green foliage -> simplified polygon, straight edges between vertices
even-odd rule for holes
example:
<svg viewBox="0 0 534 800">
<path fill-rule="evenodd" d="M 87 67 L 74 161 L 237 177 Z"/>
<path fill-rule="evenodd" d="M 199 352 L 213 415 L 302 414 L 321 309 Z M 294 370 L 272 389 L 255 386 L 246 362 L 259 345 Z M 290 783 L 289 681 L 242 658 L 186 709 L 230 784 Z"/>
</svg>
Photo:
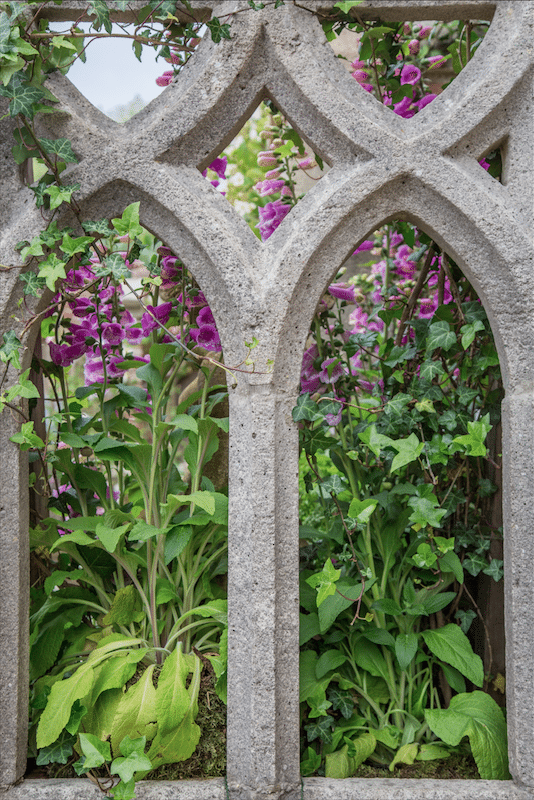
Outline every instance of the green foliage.
<svg viewBox="0 0 534 800">
<path fill-rule="evenodd" d="M 425 712 L 426 721 L 433 732 L 447 744 L 453 746 L 459 744 L 464 736 L 468 736 L 473 754 L 482 779 L 491 780 L 510 780 L 508 766 L 506 724 L 502 710 L 488 694 L 477 691 L 467 694 L 459 694 L 452 698 L 449 708 L 429 710 Z"/>
</svg>

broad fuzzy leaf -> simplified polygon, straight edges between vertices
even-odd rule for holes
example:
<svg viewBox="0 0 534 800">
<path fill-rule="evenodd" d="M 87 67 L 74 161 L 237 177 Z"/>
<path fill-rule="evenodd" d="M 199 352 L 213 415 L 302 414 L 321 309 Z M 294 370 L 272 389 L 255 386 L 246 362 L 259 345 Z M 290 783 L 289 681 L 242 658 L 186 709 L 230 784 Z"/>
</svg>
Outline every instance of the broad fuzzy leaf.
<svg viewBox="0 0 534 800">
<path fill-rule="evenodd" d="M 153 682 L 154 665 L 150 665 L 137 682 L 130 687 L 122 696 L 116 711 L 111 730 L 111 740 L 113 752 L 117 754 L 120 744 L 125 736 L 136 737 L 145 737 L 150 741 L 156 733 L 156 691 Z"/>
<path fill-rule="evenodd" d="M 502 710 L 488 694 L 479 691 L 453 696 L 448 709 L 425 710 L 425 718 L 433 733 L 449 745 L 457 746 L 465 735 L 469 737 L 472 752 L 482 779 L 491 780 L 509 780 L 506 724 Z"/>
</svg>

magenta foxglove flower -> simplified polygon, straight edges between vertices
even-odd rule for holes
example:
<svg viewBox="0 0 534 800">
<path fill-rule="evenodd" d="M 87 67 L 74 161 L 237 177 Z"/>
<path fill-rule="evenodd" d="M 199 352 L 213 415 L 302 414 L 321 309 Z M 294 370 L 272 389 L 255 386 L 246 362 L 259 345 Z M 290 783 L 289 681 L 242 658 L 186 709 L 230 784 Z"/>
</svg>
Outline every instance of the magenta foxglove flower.
<svg viewBox="0 0 534 800">
<path fill-rule="evenodd" d="M 340 398 L 336 397 L 335 400 L 339 401 L 338 406 L 339 410 L 335 414 L 331 413 L 325 415 L 326 422 L 331 426 L 336 426 L 341 422 L 343 409 L 343 403 L 346 398 Z"/>
<path fill-rule="evenodd" d="M 169 85 L 172 81 L 175 73 L 171 70 L 170 71 L 166 71 L 160 76 L 156 80 L 156 84 L 161 87 L 165 87 Z"/>
<path fill-rule="evenodd" d="M 270 151 L 259 151 L 257 158 L 257 162 L 258 166 L 265 167 L 277 167 L 278 163 L 277 157 Z"/>
<path fill-rule="evenodd" d="M 411 55 L 416 55 L 419 53 L 420 47 L 420 41 L 417 39 L 412 39 L 408 44 L 409 51 Z"/>
<path fill-rule="evenodd" d="M 400 81 L 401 85 L 409 84 L 414 85 L 420 80 L 421 76 L 421 70 L 417 66 L 408 64 L 403 67 L 401 73 L 401 77 Z"/>
<path fill-rule="evenodd" d="M 355 303 L 355 286 L 349 286 L 345 283 L 339 283 L 337 284 L 332 284 L 328 287 L 328 291 L 330 295 L 338 299 L 343 300 L 347 302 Z"/>
<path fill-rule="evenodd" d="M 215 325 L 215 320 L 212 313 L 210 308 L 206 304 L 199 312 L 196 321 L 199 328 L 203 325 Z"/>
<path fill-rule="evenodd" d="M 339 359 L 333 357 L 322 362 L 321 366 L 321 370 L 319 374 L 320 379 L 324 383 L 334 384 L 341 377 L 345 374 L 345 370 Z"/>
<path fill-rule="evenodd" d="M 108 323 L 103 323 L 101 327 L 102 333 L 102 338 L 105 345 L 110 346 L 118 346 L 125 336 L 125 331 L 122 325 L 117 322 L 112 322 Z"/>
<path fill-rule="evenodd" d="M 398 103 L 394 105 L 394 113 L 406 119 L 413 117 L 415 113 L 415 111 L 412 107 L 413 100 L 409 97 L 405 97 Z"/>
<path fill-rule="evenodd" d="M 426 95 L 420 99 L 417 103 L 419 110 L 421 110 L 434 100 L 437 96 L 438 95 L 434 94 L 430 93 L 431 94 Z"/>
<path fill-rule="evenodd" d="M 366 83 L 369 77 L 369 73 L 367 71 L 359 69 L 352 72 L 352 77 L 354 77 L 357 82 L 361 84 Z"/>
<path fill-rule="evenodd" d="M 67 344 L 58 345 L 50 341 L 49 346 L 50 356 L 53 363 L 59 366 L 66 367 L 70 366 L 73 362 L 82 356 L 88 349 L 84 343 L 76 343 L 71 345 Z"/>
<path fill-rule="evenodd" d="M 420 39 L 424 39 L 428 37 L 432 29 L 432 26 L 423 26 L 420 30 L 418 34 L 418 38 Z"/>
<path fill-rule="evenodd" d="M 281 223 L 291 209 L 290 204 L 284 204 L 280 199 L 266 204 L 267 205 L 258 209 L 260 221 L 256 227 L 259 228 L 262 241 L 266 241 Z"/>
<path fill-rule="evenodd" d="M 190 329 L 189 333 L 191 337 L 197 345 L 202 347 L 209 351 L 216 352 L 220 352 L 222 347 L 217 329 L 214 324 L 207 324 L 200 327 L 201 328 Z"/>
<path fill-rule="evenodd" d="M 218 176 L 221 180 L 225 179 L 225 175 L 227 167 L 227 156 L 217 157 L 209 166 L 209 169 L 213 170 Z"/>
<path fill-rule="evenodd" d="M 255 191 L 259 193 L 260 197 L 268 196 L 279 192 L 283 189 L 285 185 L 285 181 L 281 179 L 273 179 L 271 180 L 264 180 L 257 183 L 254 187 Z"/>
<path fill-rule="evenodd" d="M 434 56 L 427 59 L 428 63 L 428 69 L 440 68 L 446 63 L 447 57 L 441 56 Z"/>
<path fill-rule="evenodd" d="M 158 322 L 165 324 L 169 319 L 172 309 L 172 303 L 169 302 L 155 307 L 147 304 L 147 312 L 144 313 L 141 320 L 142 324 L 143 335 L 147 336 L 154 330 L 159 327 Z"/>
<path fill-rule="evenodd" d="M 374 248 L 375 244 L 373 240 L 364 240 L 356 249 L 353 253 L 353 255 L 355 255 L 360 252 L 367 251 L 368 251 Z"/>
</svg>

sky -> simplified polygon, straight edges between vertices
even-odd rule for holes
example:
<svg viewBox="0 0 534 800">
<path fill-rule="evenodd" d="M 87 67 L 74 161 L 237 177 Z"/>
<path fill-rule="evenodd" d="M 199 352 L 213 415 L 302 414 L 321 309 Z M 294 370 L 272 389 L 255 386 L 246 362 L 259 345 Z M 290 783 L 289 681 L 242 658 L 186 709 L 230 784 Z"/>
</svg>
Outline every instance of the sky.
<svg viewBox="0 0 534 800">
<path fill-rule="evenodd" d="M 71 67 L 67 76 L 78 89 L 91 103 L 107 113 L 117 107 L 126 105 L 139 94 L 146 104 L 164 90 L 155 84 L 155 79 L 171 67 L 162 59 L 156 62 L 154 51 L 151 47 L 143 47 L 142 62 L 138 61 L 133 53 L 131 40 L 112 39 L 97 39 L 90 43 L 86 50 L 87 59 L 85 64 L 78 60 Z M 70 26 L 68 22 L 51 24 L 51 29 L 67 31 Z M 82 29 L 87 30 L 89 24 L 78 24 Z M 118 26 L 113 26 L 115 32 L 120 33 Z"/>
</svg>

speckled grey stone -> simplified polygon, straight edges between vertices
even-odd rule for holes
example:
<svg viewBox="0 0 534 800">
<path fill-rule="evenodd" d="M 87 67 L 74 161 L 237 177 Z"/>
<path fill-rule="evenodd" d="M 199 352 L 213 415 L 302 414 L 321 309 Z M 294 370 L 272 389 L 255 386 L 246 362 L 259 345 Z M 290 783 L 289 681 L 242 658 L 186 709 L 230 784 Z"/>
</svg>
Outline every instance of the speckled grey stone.
<svg viewBox="0 0 534 800">
<path fill-rule="evenodd" d="M 50 79 L 60 107 L 41 122 L 44 135 L 70 137 L 81 162 L 68 168 L 68 182 L 81 182 L 79 201 L 87 217 L 117 216 L 128 203 L 141 200 L 141 220 L 183 259 L 203 288 L 216 319 L 228 366 L 241 364 L 246 354 L 245 342 L 257 337 L 255 374 L 236 373 L 230 396 L 228 792 L 231 800 L 300 800 L 356 800 L 526 800 L 534 796 L 534 514 L 532 501 L 534 366 L 532 30 L 534 3 L 530 1 L 364 0 L 357 12 L 368 18 L 435 19 L 493 18 L 493 24 L 474 58 L 446 91 L 412 120 L 403 120 L 359 89 L 333 54 L 314 15 L 288 1 L 280 9 L 238 13 L 232 21 L 232 39 L 216 45 L 206 38 L 177 81 L 122 127 L 97 112 L 61 75 Z M 299 771 L 298 640 L 298 436 L 290 414 L 296 399 L 303 348 L 311 319 L 322 292 L 348 254 L 381 223 L 398 216 L 420 226 L 451 254 L 483 298 L 497 343 L 506 388 L 503 429 L 507 691 L 510 762 L 514 782 L 305 779 L 301 789 Z M 27 683 L 27 497 L 24 459 L 9 441 L 16 423 L 8 413 L 0 421 L 0 447 L 3 481 L 0 487 L 0 669 L 2 692 L 0 704 L 1 782 L 8 800 L 94 800 L 101 795 L 88 781 L 29 781 L 11 787 L 24 772 Z M 266 93 L 331 167 L 263 246 L 222 196 L 216 193 L 199 172 L 231 140 Z M 14 244 L 39 232 L 42 220 L 5 153 L 10 147 L 12 119 L 0 119 L 0 264 L 15 264 Z M 227 797 L 224 780 L 170 784 L 143 782 L 138 793 L 139 800 L 217 800 Z M 0 273 L 0 329 L 11 329 L 19 293 L 15 271 Z M 497 145 L 504 151 L 504 180 L 499 184 L 478 166 L 478 160 Z M 60 8 L 49 2 L 49 17 L 68 20 L 88 4 L 66 0 Z M 246 1 L 211 3 L 218 18 L 247 6 Z M 302 0 L 299 5 L 314 10 L 331 7 L 334 0 Z M 26 364 L 34 344 L 27 338 Z"/>
</svg>

